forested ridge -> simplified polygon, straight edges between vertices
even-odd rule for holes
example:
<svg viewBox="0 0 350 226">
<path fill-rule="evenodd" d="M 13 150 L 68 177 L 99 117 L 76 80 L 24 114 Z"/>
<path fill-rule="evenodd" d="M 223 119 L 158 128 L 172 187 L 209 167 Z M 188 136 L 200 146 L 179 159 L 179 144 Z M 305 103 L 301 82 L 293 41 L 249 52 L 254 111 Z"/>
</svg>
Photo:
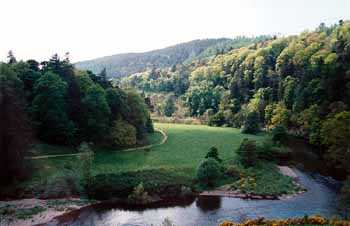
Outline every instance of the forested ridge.
<svg viewBox="0 0 350 226">
<path fill-rule="evenodd" d="M 105 69 L 110 77 L 120 77 L 154 68 L 164 67 L 168 67 L 173 65 L 185 63 L 194 59 L 199 58 L 209 57 L 217 54 L 226 52 L 234 48 L 240 47 L 260 41 L 269 38 L 269 36 L 259 36 L 254 38 L 250 38 L 242 36 L 234 39 L 221 38 L 219 39 L 211 39 L 195 40 L 185 43 L 179 44 L 162 49 L 141 53 L 132 53 L 120 54 L 98 58 L 93 60 L 78 62 L 75 64 L 78 69 L 89 70 L 98 73 L 104 69 Z"/>
<path fill-rule="evenodd" d="M 188 115 L 207 118 L 207 123 L 211 125 L 237 127 L 248 133 L 256 133 L 263 128 L 270 130 L 277 128 L 281 130 L 287 130 L 290 134 L 306 138 L 314 145 L 321 147 L 323 156 L 328 159 L 331 165 L 350 171 L 347 163 L 350 159 L 349 141 L 350 131 L 350 21 L 339 21 L 339 23 L 328 27 L 323 23 L 313 31 L 306 31 L 296 36 L 283 37 L 266 40 L 222 54 L 217 55 L 210 59 L 202 61 L 198 59 L 186 65 L 180 64 L 172 67 L 155 69 L 128 76 L 120 81 L 121 86 L 134 87 L 145 92 L 160 92 L 174 94 L 179 100 L 183 100 L 184 106 L 188 108 Z"/>
</svg>

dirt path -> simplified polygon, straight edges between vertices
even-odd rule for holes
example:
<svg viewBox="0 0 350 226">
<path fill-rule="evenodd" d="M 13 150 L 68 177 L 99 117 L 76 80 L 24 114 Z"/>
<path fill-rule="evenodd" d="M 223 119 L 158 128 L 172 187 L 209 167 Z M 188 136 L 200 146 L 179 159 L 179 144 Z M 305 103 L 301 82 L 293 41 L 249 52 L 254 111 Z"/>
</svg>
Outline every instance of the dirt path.
<svg viewBox="0 0 350 226">
<path fill-rule="evenodd" d="M 161 133 L 163 137 L 163 138 L 159 144 L 153 144 L 145 146 L 140 147 L 132 148 L 122 150 L 120 151 L 125 151 L 125 152 L 129 151 L 133 151 L 147 149 L 159 146 L 163 144 L 167 141 L 168 137 L 168 136 L 163 130 L 159 128 L 155 128 L 154 130 Z"/>
<path fill-rule="evenodd" d="M 125 151 L 125 152 L 129 151 L 133 151 L 140 150 L 148 149 L 159 146 L 163 144 L 167 141 L 168 137 L 168 136 L 163 130 L 159 128 L 155 128 L 154 130 L 161 133 L 163 137 L 163 138 L 159 144 L 153 144 L 145 146 L 133 148 L 124 149 L 119 151 Z M 44 155 L 31 157 L 31 159 L 41 159 L 57 157 L 63 157 L 74 156 L 78 156 L 82 153 L 74 153 L 70 154 L 66 154 L 48 155 Z"/>
</svg>

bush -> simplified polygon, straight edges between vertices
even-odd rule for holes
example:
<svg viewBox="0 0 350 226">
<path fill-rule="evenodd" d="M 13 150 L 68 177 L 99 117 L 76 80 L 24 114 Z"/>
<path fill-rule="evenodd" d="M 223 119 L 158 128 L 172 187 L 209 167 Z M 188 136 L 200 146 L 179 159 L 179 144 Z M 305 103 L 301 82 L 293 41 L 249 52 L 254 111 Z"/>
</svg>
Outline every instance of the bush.
<svg viewBox="0 0 350 226">
<path fill-rule="evenodd" d="M 84 142 L 80 145 L 79 150 L 79 151 L 83 153 L 79 156 L 79 158 L 81 166 L 82 182 L 85 187 L 90 186 L 92 178 L 92 165 L 94 157 L 94 152 L 90 149 L 89 145 L 85 142 Z"/>
<path fill-rule="evenodd" d="M 151 198 L 145 190 L 142 181 L 140 184 L 135 187 L 133 192 L 128 197 L 128 201 L 135 204 L 146 204 L 150 202 Z"/>
<path fill-rule="evenodd" d="M 219 162 L 222 162 L 222 160 L 219 156 L 218 150 L 217 148 L 213 146 L 213 148 L 212 146 L 205 157 L 206 158 L 212 158 Z"/>
<path fill-rule="evenodd" d="M 213 186 L 218 178 L 219 178 L 221 173 L 219 164 L 216 160 L 212 158 L 209 158 L 205 160 L 201 162 L 201 163 L 197 169 L 197 178 L 199 181 L 201 183 L 208 186 Z"/>
<path fill-rule="evenodd" d="M 250 140 L 252 139 L 245 138 L 241 143 L 239 148 L 236 151 L 239 156 L 241 162 L 243 166 L 248 167 L 254 166 L 257 163 L 258 157 L 256 142 L 255 140 Z"/>
<path fill-rule="evenodd" d="M 189 175 L 190 171 L 171 169 L 150 169 L 148 170 L 130 171 L 128 172 L 99 174 L 93 177 L 91 185 L 88 189 L 89 198 L 98 199 L 109 199 L 115 197 L 124 198 L 134 191 L 135 187 L 142 183 L 145 190 L 149 191 L 150 195 L 155 194 L 167 196 L 175 196 L 181 195 L 182 186 L 192 187 L 192 181 Z"/>
<path fill-rule="evenodd" d="M 40 193 L 40 197 L 43 198 L 62 198 L 74 196 L 82 194 L 83 189 L 80 184 L 81 180 L 80 175 L 79 173 L 73 170 L 69 170 L 65 169 L 62 173 L 57 174 L 51 177 L 46 181 L 41 190 L 42 191 L 35 191 Z"/>
<path fill-rule="evenodd" d="M 175 97 L 171 95 L 169 95 L 166 100 L 164 106 L 162 107 L 163 109 L 163 114 L 168 117 L 171 117 L 175 111 L 176 110 L 175 103 L 174 99 Z"/>
<path fill-rule="evenodd" d="M 209 116 L 209 120 L 208 124 L 211 126 L 221 126 L 225 124 L 225 118 L 224 113 L 220 111 L 221 112 L 219 112 L 212 116 Z"/>
<path fill-rule="evenodd" d="M 284 126 L 278 125 L 280 126 L 276 126 L 273 130 L 272 128 L 271 134 L 272 136 L 272 140 L 274 144 L 278 144 L 279 145 L 285 143 L 288 138 L 288 136 L 286 128 Z"/>
<path fill-rule="evenodd" d="M 230 167 L 229 165 L 225 171 L 225 175 L 229 176 L 230 177 L 238 177 L 240 176 L 240 172 L 239 169 L 236 169 L 238 168 L 232 165 Z"/>
<path fill-rule="evenodd" d="M 121 147 L 132 146 L 136 144 L 137 138 L 136 136 L 137 134 L 136 128 L 132 125 L 127 123 L 127 122 L 121 120 L 117 120 L 116 122 L 115 120 L 113 127 L 111 128 L 110 143 L 112 145 Z"/>
<path fill-rule="evenodd" d="M 263 141 L 262 144 L 257 146 L 257 158 L 261 160 L 271 161 L 275 159 L 279 151 L 278 147 L 274 146 L 273 142 L 269 139 L 267 139 Z"/>
<path fill-rule="evenodd" d="M 242 129 L 242 133 L 251 134 L 255 134 L 259 132 L 259 114 L 256 112 L 255 111 L 248 113 L 248 114 Z"/>
</svg>

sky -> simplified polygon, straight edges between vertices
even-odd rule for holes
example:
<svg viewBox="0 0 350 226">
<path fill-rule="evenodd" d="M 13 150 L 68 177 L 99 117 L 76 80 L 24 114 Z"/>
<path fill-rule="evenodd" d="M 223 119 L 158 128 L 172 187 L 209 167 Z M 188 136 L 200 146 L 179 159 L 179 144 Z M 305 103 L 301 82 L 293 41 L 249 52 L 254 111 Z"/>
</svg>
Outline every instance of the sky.
<svg viewBox="0 0 350 226">
<path fill-rule="evenodd" d="M 322 21 L 328 25 L 336 23 L 341 19 L 345 20 L 350 19 L 350 0 L 0 0 L 0 61 L 5 61 L 8 50 L 12 50 L 18 59 L 35 59 L 39 61 L 45 60 L 56 53 L 63 55 L 68 51 L 73 62 L 126 52 L 143 52 L 166 47 L 172 45 L 197 39 L 228 37 L 232 38 L 239 35 L 254 36 L 264 34 L 275 34 L 286 35 L 297 34 L 308 29 L 315 29 Z"/>
</svg>

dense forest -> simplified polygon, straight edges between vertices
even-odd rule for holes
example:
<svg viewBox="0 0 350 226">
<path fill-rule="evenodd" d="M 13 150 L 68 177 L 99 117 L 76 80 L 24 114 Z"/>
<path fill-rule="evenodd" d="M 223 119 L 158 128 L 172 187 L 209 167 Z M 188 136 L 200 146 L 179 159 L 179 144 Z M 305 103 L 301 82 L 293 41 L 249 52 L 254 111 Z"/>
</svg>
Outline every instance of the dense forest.
<svg viewBox="0 0 350 226">
<path fill-rule="evenodd" d="M 117 147 L 133 146 L 144 140 L 146 134 L 153 131 L 153 126 L 145 100 L 137 92 L 130 90 L 124 90 L 113 87 L 104 70 L 99 76 L 87 71 L 77 70 L 70 62 L 67 54 L 62 61 L 57 55 L 46 61 L 40 63 L 34 60 L 17 61 L 12 52 L 9 52 L 7 63 L 0 63 L 0 128 L 1 138 L 0 142 L 1 150 L 0 167 L 1 183 L 11 182 L 25 176 L 24 152 L 37 140 L 51 144 L 70 145 L 78 145 L 84 141 L 102 146 Z"/>
<path fill-rule="evenodd" d="M 350 173 L 349 165 L 350 155 L 349 147 L 350 123 L 350 23 L 346 21 L 340 21 L 331 27 L 321 23 L 318 28 L 313 31 L 305 31 L 299 35 L 279 38 L 275 37 L 221 54 L 220 53 L 209 59 L 203 60 L 197 59 L 186 65 L 180 64 L 166 68 L 154 69 L 128 76 L 119 81 L 122 86 L 134 87 L 144 92 L 161 92 L 171 94 L 184 102 L 184 107 L 188 107 L 188 116 L 202 117 L 206 116 L 208 125 L 225 126 L 241 128 L 244 133 L 258 133 L 261 129 L 284 131 L 292 135 L 307 138 L 311 144 L 321 147 L 322 154 L 331 165 L 346 171 Z"/>
<path fill-rule="evenodd" d="M 143 53 L 135 53 L 119 54 L 100 58 L 88 61 L 79 62 L 75 64 L 77 68 L 84 70 L 89 70 L 97 74 L 105 68 L 107 72 L 111 77 L 120 77 L 154 68 L 165 67 L 169 67 L 173 65 L 180 64 L 190 61 L 192 59 L 207 57 L 226 52 L 234 48 L 240 47 L 267 39 L 270 36 L 259 36 L 255 38 L 250 38 L 242 36 L 234 39 L 220 38 L 222 39 L 215 39 L 195 40 L 190 42 L 179 44 L 162 49 Z"/>
</svg>

